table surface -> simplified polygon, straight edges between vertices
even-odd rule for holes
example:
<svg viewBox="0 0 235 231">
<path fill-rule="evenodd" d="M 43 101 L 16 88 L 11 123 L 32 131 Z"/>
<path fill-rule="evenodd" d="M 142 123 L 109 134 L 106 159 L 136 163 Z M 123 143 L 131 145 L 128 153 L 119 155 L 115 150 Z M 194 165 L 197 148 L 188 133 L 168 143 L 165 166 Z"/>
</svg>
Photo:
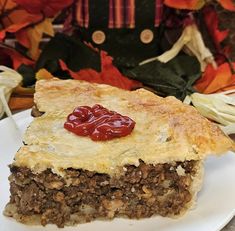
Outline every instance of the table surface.
<svg viewBox="0 0 235 231">
<path fill-rule="evenodd" d="M 220 231 L 235 231 L 235 217 L 233 217 L 233 219 Z M 234 134 L 231 138 L 234 140 L 235 140 L 235 136 Z M 16 112 L 12 113 L 15 114 Z M 18 112 L 20 111 L 16 111 Z M 0 119 L 1 121 L 1 117 Z"/>
</svg>

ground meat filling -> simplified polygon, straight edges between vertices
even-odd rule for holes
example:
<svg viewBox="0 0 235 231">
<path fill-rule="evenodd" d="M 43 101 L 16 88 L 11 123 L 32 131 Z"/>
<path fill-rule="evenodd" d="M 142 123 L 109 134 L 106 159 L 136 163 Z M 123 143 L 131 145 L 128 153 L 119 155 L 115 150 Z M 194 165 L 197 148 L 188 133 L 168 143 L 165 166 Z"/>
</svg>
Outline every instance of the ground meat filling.
<svg viewBox="0 0 235 231">
<path fill-rule="evenodd" d="M 43 115 L 45 113 L 40 111 L 39 111 L 36 105 L 35 104 L 32 108 L 31 112 L 31 116 L 35 117 L 39 117 Z"/>
<path fill-rule="evenodd" d="M 15 204 L 17 208 L 17 212 L 22 215 L 32 215 L 39 214 L 41 217 L 41 224 L 44 225 L 51 223 L 55 224 L 59 227 L 63 227 L 66 223 L 71 222 L 77 223 L 90 221 L 96 218 L 112 218 L 116 216 L 126 216 L 130 218 L 140 218 L 149 217 L 155 214 L 159 214 L 165 216 L 178 215 L 185 206 L 191 199 L 192 196 L 189 191 L 192 182 L 192 178 L 196 173 L 196 161 L 177 162 L 173 164 L 168 164 L 148 165 L 141 161 L 138 167 L 130 165 L 122 167 L 123 174 L 117 178 L 104 174 L 78 169 L 67 169 L 65 179 L 53 173 L 49 169 L 39 174 L 33 174 L 28 168 L 11 166 L 10 187 L 11 196 L 10 203 Z"/>
</svg>

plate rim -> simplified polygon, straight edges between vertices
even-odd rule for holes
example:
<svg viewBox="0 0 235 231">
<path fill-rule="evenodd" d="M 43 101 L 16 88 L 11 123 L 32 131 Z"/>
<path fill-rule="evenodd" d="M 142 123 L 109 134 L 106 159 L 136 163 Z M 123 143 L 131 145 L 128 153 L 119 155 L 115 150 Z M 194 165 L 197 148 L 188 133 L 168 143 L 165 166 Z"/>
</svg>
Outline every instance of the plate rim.
<svg viewBox="0 0 235 231">
<path fill-rule="evenodd" d="M 27 117 L 28 113 L 30 113 L 31 109 L 27 109 L 25 110 L 24 110 L 17 112 L 13 114 L 12 113 L 12 117 L 16 120 L 22 119 L 22 116 L 25 114 Z M 0 119 L 0 125 L 6 121 L 10 119 L 10 118 L 6 116 L 5 118 Z M 29 115 L 31 118 L 32 116 L 29 114 Z"/>
</svg>

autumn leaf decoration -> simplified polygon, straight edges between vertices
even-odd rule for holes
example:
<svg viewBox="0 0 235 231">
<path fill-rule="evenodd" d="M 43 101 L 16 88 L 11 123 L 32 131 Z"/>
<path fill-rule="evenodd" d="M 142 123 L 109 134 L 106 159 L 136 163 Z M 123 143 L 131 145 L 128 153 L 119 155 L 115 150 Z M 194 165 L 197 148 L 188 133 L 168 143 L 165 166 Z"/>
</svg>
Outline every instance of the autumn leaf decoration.
<svg viewBox="0 0 235 231">
<path fill-rule="evenodd" d="M 0 17 L 1 21 L 0 22 L 2 29 L 0 32 L 0 40 L 3 42 L 7 34 L 11 34 L 18 41 L 20 45 L 27 49 L 27 54 L 25 58 L 32 61 L 37 59 L 40 53 L 39 44 L 44 33 L 50 36 L 54 36 L 54 32 L 52 24 L 54 18 L 60 10 L 65 8 L 70 5 L 74 1 L 70 0 L 36 0 L 32 1 L 26 0 L 0 0 L 0 7 L 1 13 Z M 7 45 L 2 43 L 2 47 L 4 47 L 9 55 L 9 50 Z M 23 60 L 23 63 L 29 64 L 29 61 Z M 19 65 L 15 65 L 16 68 Z"/>
<path fill-rule="evenodd" d="M 20 69 L 25 68 L 31 68 L 32 70 L 40 54 L 40 50 L 39 46 L 44 34 L 50 37 L 55 35 L 52 23 L 61 10 L 72 4 L 73 0 L 35 0 L 31 1 L 27 0 L 0 0 L 0 54 L 1 64 L 12 67 L 20 72 Z M 32 106 L 32 93 L 33 89 L 28 89 L 21 86 L 25 81 L 25 75 L 22 81 L 18 82 L 17 90 L 14 89 L 15 93 L 13 98 L 12 96 L 9 103 L 11 109 L 20 109 Z M 0 102 L 0 118 L 5 110 L 9 116 L 10 115 L 10 111 L 6 103 L 10 97 L 12 90 L 7 93 L 7 98 L 2 92 Z M 5 105 L 3 111 L 3 106 L 1 109 L 1 105 Z M 15 77 L 17 72 L 14 72 Z M 31 94 L 28 96 L 28 91 Z M 10 77 L 8 81 L 11 81 Z"/>
<path fill-rule="evenodd" d="M 137 88 L 143 86 L 140 82 L 133 80 L 129 79 L 122 74 L 113 64 L 112 59 L 113 58 L 103 51 L 99 52 L 89 46 L 83 44 L 80 40 L 73 37 L 68 36 L 64 34 L 57 33 L 46 45 L 43 50 L 36 64 L 36 68 L 38 72 L 36 78 L 41 79 L 44 75 L 46 79 L 51 77 L 49 73 L 47 73 L 42 69 L 46 67 L 49 72 L 53 75 L 57 76 L 58 70 L 62 69 L 63 73 L 60 72 L 60 78 L 63 74 L 67 73 L 67 75 L 75 79 L 82 80 L 95 83 L 106 84 L 128 90 Z"/>
<path fill-rule="evenodd" d="M 198 10 L 202 8 L 206 4 L 213 1 L 209 0 L 176 0 L 164 0 L 164 4 L 170 7 L 178 9 L 193 10 Z M 235 5 L 233 2 L 233 0 L 217 0 L 218 3 L 224 8 L 231 11 L 235 11 Z"/>
<path fill-rule="evenodd" d="M 216 69 L 215 69 L 210 65 L 208 65 L 205 71 L 200 79 L 196 82 L 195 86 L 196 90 L 202 93 L 207 94 L 216 93 L 230 90 L 235 89 L 235 74 L 234 70 L 235 66 L 235 63 L 223 63 Z"/>
</svg>

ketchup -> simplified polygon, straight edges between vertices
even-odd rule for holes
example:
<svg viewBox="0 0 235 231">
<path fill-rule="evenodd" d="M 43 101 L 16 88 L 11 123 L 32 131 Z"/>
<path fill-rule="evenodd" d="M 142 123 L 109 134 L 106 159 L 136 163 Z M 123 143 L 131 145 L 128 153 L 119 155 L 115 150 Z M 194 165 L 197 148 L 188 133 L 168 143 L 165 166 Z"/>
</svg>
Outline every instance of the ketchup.
<svg viewBox="0 0 235 231">
<path fill-rule="evenodd" d="M 96 141 L 100 141 L 109 140 L 118 137 L 123 137 L 129 135 L 132 131 L 135 125 L 135 122 L 127 116 L 124 116 L 114 111 L 110 111 L 102 106 L 97 104 L 92 107 L 86 106 L 82 106 L 75 108 L 73 112 L 67 116 L 67 120 L 64 124 L 64 128 L 71 132 L 75 133 L 76 135 L 83 136 L 89 136 L 92 140 Z"/>
</svg>

